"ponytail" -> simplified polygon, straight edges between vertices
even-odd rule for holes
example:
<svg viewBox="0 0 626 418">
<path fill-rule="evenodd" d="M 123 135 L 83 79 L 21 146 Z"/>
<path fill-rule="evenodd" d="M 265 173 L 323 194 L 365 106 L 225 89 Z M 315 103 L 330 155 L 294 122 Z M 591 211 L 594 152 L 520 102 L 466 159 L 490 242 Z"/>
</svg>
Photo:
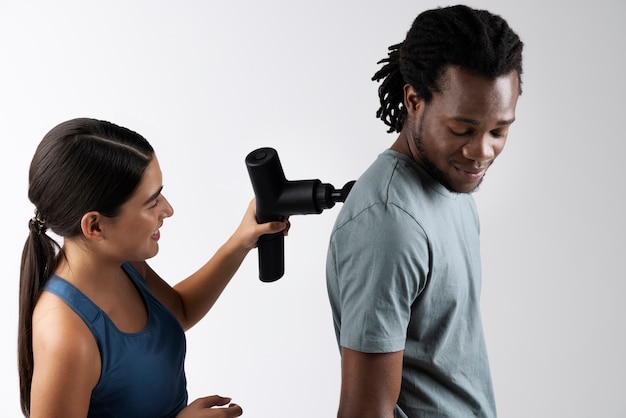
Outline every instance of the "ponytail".
<svg viewBox="0 0 626 418">
<path fill-rule="evenodd" d="M 19 292 L 18 350 L 18 367 L 20 379 L 20 394 L 22 411 L 27 418 L 30 414 L 30 402 L 31 388 L 34 365 L 33 356 L 32 323 L 33 311 L 36 303 L 43 290 L 50 274 L 55 270 L 57 261 L 56 256 L 60 249 L 58 243 L 46 234 L 45 222 L 38 215 L 29 221 L 29 235 L 25 243 L 22 255 Z"/>
</svg>

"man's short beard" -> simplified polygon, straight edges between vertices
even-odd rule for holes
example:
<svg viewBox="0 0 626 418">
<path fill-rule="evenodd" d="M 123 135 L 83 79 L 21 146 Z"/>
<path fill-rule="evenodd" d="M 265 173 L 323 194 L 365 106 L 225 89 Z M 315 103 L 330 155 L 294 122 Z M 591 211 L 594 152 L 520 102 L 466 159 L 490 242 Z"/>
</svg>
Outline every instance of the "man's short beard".
<svg viewBox="0 0 626 418">
<path fill-rule="evenodd" d="M 456 193 L 463 193 L 454 190 L 448 176 L 434 164 L 434 162 L 427 156 L 426 151 L 423 145 L 422 136 L 422 125 L 420 122 L 420 128 L 418 133 L 413 139 L 421 160 L 425 166 L 426 171 L 438 182 L 451 192 Z M 484 178 L 484 175 L 475 188 L 467 193 L 472 193 L 478 189 Z"/>
</svg>

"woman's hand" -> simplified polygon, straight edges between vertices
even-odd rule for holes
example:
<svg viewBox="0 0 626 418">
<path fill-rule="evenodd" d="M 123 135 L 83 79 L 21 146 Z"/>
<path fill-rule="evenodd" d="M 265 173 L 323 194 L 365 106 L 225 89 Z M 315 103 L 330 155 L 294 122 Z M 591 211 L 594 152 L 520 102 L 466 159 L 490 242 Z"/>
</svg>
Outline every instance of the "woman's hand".
<svg viewBox="0 0 626 418">
<path fill-rule="evenodd" d="M 282 231 L 287 236 L 290 226 L 288 217 L 286 217 L 281 221 L 275 221 L 259 224 L 256 220 L 256 204 L 255 199 L 252 199 L 240 224 L 232 236 L 231 239 L 235 240 L 240 247 L 245 250 L 250 250 L 257 247 L 258 238 L 262 235 L 276 233 Z"/>
<path fill-rule="evenodd" d="M 178 414 L 176 418 L 225 418 L 238 417 L 242 415 L 243 411 L 239 405 L 232 403 L 230 398 L 214 395 L 197 399 L 190 404 Z M 223 406 L 228 404 L 228 407 Z"/>
</svg>

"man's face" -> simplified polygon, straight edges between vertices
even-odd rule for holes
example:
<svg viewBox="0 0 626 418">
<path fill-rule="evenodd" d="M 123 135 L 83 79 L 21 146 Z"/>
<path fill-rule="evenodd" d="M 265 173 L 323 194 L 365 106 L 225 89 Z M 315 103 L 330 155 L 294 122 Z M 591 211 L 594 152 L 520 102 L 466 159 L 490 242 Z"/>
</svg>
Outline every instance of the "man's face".
<svg viewBox="0 0 626 418">
<path fill-rule="evenodd" d="M 515 118 L 515 110 L 519 92 L 518 74 L 514 71 L 507 75 L 492 79 L 470 73 L 457 67 L 449 66 L 442 76 L 442 92 L 434 94 L 430 103 L 426 103 L 410 93 L 413 89 L 409 86 L 405 96 L 409 117 L 404 131 L 407 137 L 408 146 L 413 159 L 433 177 L 451 191 L 459 193 L 468 193 L 474 191 L 480 184 L 487 170 L 503 149 L 507 138 L 509 128 Z"/>
</svg>

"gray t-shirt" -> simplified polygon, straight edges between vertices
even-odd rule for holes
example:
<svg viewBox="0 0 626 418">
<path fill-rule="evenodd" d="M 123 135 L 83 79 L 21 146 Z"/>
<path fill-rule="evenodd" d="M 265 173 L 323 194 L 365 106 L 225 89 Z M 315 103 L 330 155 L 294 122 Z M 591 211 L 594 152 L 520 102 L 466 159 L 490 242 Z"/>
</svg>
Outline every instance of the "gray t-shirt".
<svg viewBox="0 0 626 418">
<path fill-rule="evenodd" d="M 496 417 L 495 404 L 480 314 L 479 300 L 481 281 L 478 216 L 472 195 L 452 193 L 435 181 L 407 156 L 387 149 L 358 180 L 339 213 L 330 240 L 327 262 L 327 286 L 339 346 L 362 352 L 377 353 L 404 351 L 402 386 L 394 417 Z"/>
</svg>

